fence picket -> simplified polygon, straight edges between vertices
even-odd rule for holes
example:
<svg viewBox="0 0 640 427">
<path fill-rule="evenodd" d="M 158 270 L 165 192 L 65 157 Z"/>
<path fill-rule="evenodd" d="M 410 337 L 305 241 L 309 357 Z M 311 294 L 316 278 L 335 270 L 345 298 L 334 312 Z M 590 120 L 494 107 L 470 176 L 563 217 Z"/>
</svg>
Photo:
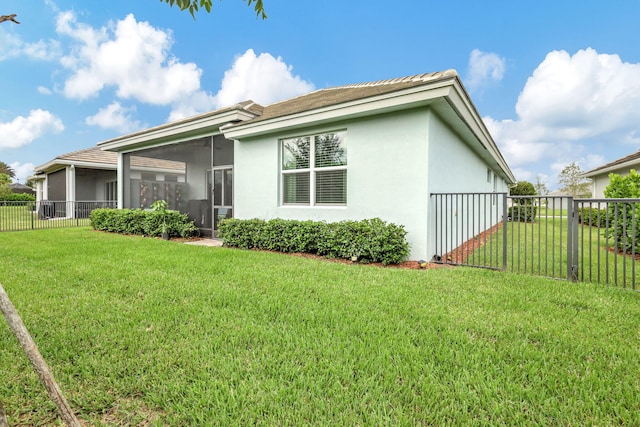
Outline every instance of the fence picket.
<svg viewBox="0 0 640 427">
<path fill-rule="evenodd" d="M 640 199 L 574 199 L 570 197 L 540 196 L 523 196 L 511 197 L 504 193 L 433 193 L 436 252 L 433 259 L 443 263 L 504 270 L 578 281 L 604 283 L 636 289 L 636 265 L 640 260 Z M 492 203 L 497 198 L 501 198 L 502 203 Z"/>
</svg>

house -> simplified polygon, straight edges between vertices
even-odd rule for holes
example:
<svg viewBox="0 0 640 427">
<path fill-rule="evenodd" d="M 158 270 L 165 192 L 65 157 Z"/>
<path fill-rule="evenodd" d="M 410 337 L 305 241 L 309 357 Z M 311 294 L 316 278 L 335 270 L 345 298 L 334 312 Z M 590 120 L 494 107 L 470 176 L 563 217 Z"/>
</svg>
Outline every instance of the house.
<svg viewBox="0 0 640 427">
<path fill-rule="evenodd" d="M 592 198 L 604 198 L 604 191 L 609 184 L 609 174 L 612 173 L 624 176 L 628 175 L 631 169 L 638 171 L 640 171 L 640 149 L 638 151 L 593 169 L 582 174 L 583 177 L 592 179 Z"/>
<path fill-rule="evenodd" d="M 431 192 L 506 192 L 515 179 L 471 101 L 456 72 L 448 71 L 324 89 L 263 107 L 250 101 L 102 142 L 97 146 L 118 153 L 118 207 L 136 207 L 147 190 L 134 175 L 134 157 L 184 162 L 185 178 L 181 188 L 182 208 L 205 233 L 215 234 L 219 220 L 224 217 L 303 219 L 332 221 L 355 220 L 375 217 L 405 226 L 413 259 L 430 259 L 434 252 Z"/>
<path fill-rule="evenodd" d="M 13 193 L 18 194 L 27 194 L 34 195 L 35 193 L 34 189 L 32 188 L 27 185 L 19 183 L 11 183 L 13 184 L 9 184 L 9 187 Z"/>
<path fill-rule="evenodd" d="M 35 184 L 37 202 L 45 201 L 71 203 L 80 202 L 106 202 L 115 204 L 117 199 L 117 163 L 118 157 L 116 153 L 104 151 L 96 147 L 85 149 L 61 155 L 44 164 L 34 168 L 34 174 L 30 178 Z M 162 198 L 167 198 L 168 188 L 175 188 L 184 178 L 184 164 L 176 161 L 133 157 L 132 162 L 132 176 L 146 183 L 149 187 L 149 199 L 140 201 L 138 207 L 149 208 L 152 202 L 151 197 Z M 172 208 L 178 208 L 173 202 Z"/>
</svg>

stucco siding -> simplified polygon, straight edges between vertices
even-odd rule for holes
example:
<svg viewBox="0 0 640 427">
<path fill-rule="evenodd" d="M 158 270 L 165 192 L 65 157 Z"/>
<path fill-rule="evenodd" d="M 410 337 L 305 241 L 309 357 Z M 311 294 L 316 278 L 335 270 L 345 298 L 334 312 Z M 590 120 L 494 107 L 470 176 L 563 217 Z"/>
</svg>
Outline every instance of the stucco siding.
<svg viewBox="0 0 640 427">
<path fill-rule="evenodd" d="M 425 254 L 425 243 L 418 237 L 426 235 L 427 219 L 427 172 L 425 167 L 427 157 L 428 109 L 419 109 L 411 111 L 346 122 L 327 127 L 305 129 L 236 143 L 234 173 L 235 180 L 234 217 L 242 219 L 257 218 L 270 219 L 275 218 L 324 220 L 328 221 L 355 220 L 378 217 L 386 221 L 404 225 L 407 231 L 411 249 L 411 259 Z M 347 151 L 347 206 L 281 206 L 280 201 L 279 139 L 340 130 L 346 131 Z"/>
<path fill-rule="evenodd" d="M 592 198 L 604 198 L 604 191 L 610 182 L 609 178 L 609 174 L 612 173 L 622 176 L 626 176 L 629 175 L 631 169 L 640 170 L 640 165 L 637 165 L 633 167 L 626 167 L 618 169 L 598 175 L 591 177 L 592 181 Z"/>
<path fill-rule="evenodd" d="M 508 191 L 508 185 L 490 166 L 463 141 L 435 114 L 431 114 L 430 118 L 428 183 L 429 193 L 488 193 Z M 454 210 L 449 206 L 437 206 L 440 215 L 447 218 L 448 230 L 440 230 L 447 239 L 436 243 L 436 227 L 434 218 L 436 206 L 435 197 L 430 198 L 429 214 L 431 219 L 429 226 L 429 233 L 426 237 L 427 247 L 425 259 L 430 259 L 434 255 L 444 255 L 479 233 L 492 226 L 501 215 L 503 208 L 499 198 L 490 196 L 464 197 L 464 203 Z M 475 225 L 471 227 L 467 224 L 471 211 L 474 216 L 474 224 L 484 224 L 482 227 Z"/>
</svg>

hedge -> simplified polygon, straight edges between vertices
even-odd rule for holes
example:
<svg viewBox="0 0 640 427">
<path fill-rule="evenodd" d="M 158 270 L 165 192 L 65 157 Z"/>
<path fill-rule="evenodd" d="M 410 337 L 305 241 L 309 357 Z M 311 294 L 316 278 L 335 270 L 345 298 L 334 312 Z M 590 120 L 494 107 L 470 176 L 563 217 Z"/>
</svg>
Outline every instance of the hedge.
<svg viewBox="0 0 640 427">
<path fill-rule="evenodd" d="M 386 265 L 399 263 L 406 259 L 409 253 L 409 246 L 406 240 L 406 232 L 403 226 L 387 223 L 378 218 L 356 221 L 346 221 L 331 223 L 312 221 L 273 219 L 268 221 L 257 219 L 243 220 L 231 218 L 222 220 L 219 225 L 218 234 L 222 239 L 225 246 L 247 249 L 252 248 L 290 253 L 297 252 L 315 254 L 332 258 L 348 259 L 364 263 L 379 262 Z"/>
<path fill-rule="evenodd" d="M 527 222 L 534 222 L 537 214 L 537 207 L 529 204 L 530 205 L 515 205 L 508 208 L 508 218 L 510 221 Z"/>
<path fill-rule="evenodd" d="M 159 212 L 149 211 L 138 209 L 118 209 L 100 208 L 92 211 L 89 216 L 91 226 L 96 230 L 117 233 L 150 236 L 162 236 L 163 218 Z M 199 235 L 199 230 L 192 221 L 188 219 L 188 216 L 177 211 L 169 210 L 165 211 L 167 230 L 170 237 L 180 237 L 187 238 Z"/>
<path fill-rule="evenodd" d="M 1 197 L 0 196 L 0 201 L 9 201 L 13 202 L 20 201 L 34 201 L 36 200 L 36 196 L 32 194 L 26 193 L 9 193 Z"/>
<path fill-rule="evenodd" d="M 578 222 L 583 225 L 592 226 L 603 228 L 607 226 L 607 222 L 608 214 L 606 209 L 600 209 L 588 207 L 578 209 Z"/>
</svg>

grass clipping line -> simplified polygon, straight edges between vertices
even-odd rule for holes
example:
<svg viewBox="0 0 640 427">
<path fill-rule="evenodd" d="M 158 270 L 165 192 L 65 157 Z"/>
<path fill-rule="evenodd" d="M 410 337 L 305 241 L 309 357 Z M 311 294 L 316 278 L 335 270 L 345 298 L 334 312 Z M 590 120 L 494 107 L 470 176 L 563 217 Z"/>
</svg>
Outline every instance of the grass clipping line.
<svg viewBox="0 0 640 427">
<path fill-rule="evenodd" d="M 0 285 L 0 309 L 5 317 L 12 331 L 23 348 L 36 372 L 43 383 L 50 398 L 56 406 L 64 423 L 70 427 L 80 427 L 80 424 L 70 407 L 66 399 L 62 393 L 44 359 L 40 353 L 34 341 L 22 321 L 17 311 L 13 305 L 1 284 Z M 8 425 L 4 411 L 0 409 L 0 427 Z"/>
</svg>

